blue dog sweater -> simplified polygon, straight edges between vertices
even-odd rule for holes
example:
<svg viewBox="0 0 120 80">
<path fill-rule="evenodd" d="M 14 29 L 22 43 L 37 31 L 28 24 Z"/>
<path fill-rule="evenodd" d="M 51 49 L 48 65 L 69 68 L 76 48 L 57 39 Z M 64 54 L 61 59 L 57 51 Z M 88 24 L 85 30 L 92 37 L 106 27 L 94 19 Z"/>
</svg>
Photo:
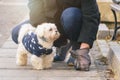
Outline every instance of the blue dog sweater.
<svg viewBox="0 0 120 80">
<path fill-rule="evenodd" d="M 43 45 L 38 44 L 37 35 L 36 35 L 32 32 L 30 32 L 26 34 L 23 38 L 22 42 L 27 51 L 31 52 L 30 53 L 35 55 L 39 57 L 40 56 L 46 54 L 44 55 L 48 55 L 52 53 L 52 47 L 51 49 L 47 49 L 42 46 Z"/>
</svg>

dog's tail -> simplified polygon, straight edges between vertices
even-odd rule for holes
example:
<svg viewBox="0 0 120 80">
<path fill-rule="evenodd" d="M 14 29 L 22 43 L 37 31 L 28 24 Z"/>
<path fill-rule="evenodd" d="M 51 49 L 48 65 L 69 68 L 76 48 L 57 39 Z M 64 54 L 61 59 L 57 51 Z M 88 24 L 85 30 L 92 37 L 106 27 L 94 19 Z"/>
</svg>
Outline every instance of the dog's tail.
<svg viewBox="0 0 120 80">
<path fill-rule="evenodd" d="M 22 42 L 22 40 L 25 34 L 27 34 L 27 32 L 32 31 L 33 31 L 34 33 L 35 29 L 31 24 L 26 24 L 22 25 L 21 29 L 20 29 L 18 38 L 18 42 Z"/>
</svg>

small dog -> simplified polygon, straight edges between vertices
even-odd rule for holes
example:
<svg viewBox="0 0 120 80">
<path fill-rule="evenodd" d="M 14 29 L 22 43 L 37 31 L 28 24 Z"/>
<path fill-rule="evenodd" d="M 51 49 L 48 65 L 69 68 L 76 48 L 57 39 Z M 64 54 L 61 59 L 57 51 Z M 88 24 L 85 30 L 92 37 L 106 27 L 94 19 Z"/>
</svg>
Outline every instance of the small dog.
<svg viewBox="0 0 120 80">
<path fill-rule="evenodd" d="M 31 62 L 34 69 L 43 69 L 50 68 L 52 67 L 53 57 L 54 59 L 54 55 L 53 51 L 54 53 L 52 46 L 53 48 L 53 42 L 57 39 L 59 38 L 60 34 L 57 29 L 55 25 L 56 24 L 50 23 L 44 23 L 42 24 L 37 26 L 37 28 L 35 28 L 31 25 L 29 24 L 25 24 L 21 27 L 18 37 L 18 42 L 19 42 L 17 51 L 16 60 L 17 58 L 16 62 L 17 64 L 22 66 L 27 65 L 27 54 L 29 53 L 33 54 L 31 56 Z"/>
</svg>

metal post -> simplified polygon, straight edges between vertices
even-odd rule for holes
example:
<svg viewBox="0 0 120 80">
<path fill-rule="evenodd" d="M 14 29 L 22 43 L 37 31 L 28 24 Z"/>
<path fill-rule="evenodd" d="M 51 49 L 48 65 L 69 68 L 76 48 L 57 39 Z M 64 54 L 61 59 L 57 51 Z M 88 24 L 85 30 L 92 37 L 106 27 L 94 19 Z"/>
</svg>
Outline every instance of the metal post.
<svg viewBox="0 0 120 80">
<path fill-rule="evenodd" d="M 117 29 L 120 29 L 118 28 L 117 27 L 117 19 L 116 12 L 112 9 L 111 9 L 113 13 L 115 22 L 113 23 L 115 24 L 114 31 L 113 35 L 112 40 L 116 40 L 116 35 Z"/>
</svg>

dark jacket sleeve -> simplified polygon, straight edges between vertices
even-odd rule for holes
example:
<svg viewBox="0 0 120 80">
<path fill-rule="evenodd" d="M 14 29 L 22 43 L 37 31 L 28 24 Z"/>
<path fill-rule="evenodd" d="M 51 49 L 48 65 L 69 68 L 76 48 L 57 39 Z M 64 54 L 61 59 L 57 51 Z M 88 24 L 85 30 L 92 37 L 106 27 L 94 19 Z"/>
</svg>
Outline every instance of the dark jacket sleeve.
<svg viewBox="0 0 120 80">
<path fill-rule="evenodd" d="M 96 35 L 98 30 L 98 26 L 100 22 L 100 15 L 99 10 L 97 5 L 96 0 L 81 0 L 81 8 L 83 16 L 82 20 L 83 18 L 82 22 L 83 20 L 82 26 L 82 30 L 81 28 L 80 34 L 78 40 L 78 42 L 82 42 L 87 43 L 91 46 L 89 47 L 92 47 L 93 43 L 96 38 Z"/>
</svg>

